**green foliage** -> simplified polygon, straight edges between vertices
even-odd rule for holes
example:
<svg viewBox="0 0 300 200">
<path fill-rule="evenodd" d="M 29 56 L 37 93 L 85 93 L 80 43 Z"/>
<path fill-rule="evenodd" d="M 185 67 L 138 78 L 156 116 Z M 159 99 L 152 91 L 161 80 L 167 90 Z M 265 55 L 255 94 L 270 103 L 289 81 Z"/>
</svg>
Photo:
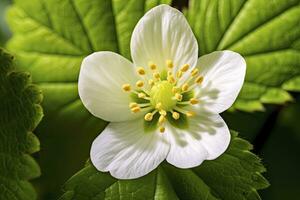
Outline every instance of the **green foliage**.
<svg viewBox="0 0 300 200">
<path fill-rule="evenodd" d="M 0 49 L 0 97 L 1 101 L 0 106 L 0 187 L 0 199 L 7 200 L 34 200 L 37 196 L 32 186 L 28 181 L 29 180 L 38 177 L 40 174 L 40 168 L 31 156 L 29 155 L 39 150 L 39 142 L 35 135 L 32 132 L 40 121 L 42 117 L 42 109 L 39 103 L 41 102 L 42 96 L 40 90 L 35 86 L 31 84 L 30 75 L 26 73 L 15 71 L 13 65 L 13 57 L 9 54 Z"/>
<path fill-rule="evenodd" d="M 198 40 L 201 55 L 217 50 L 228 49 L 241 53 L 246 58 L 247 66 L 247 72 L 245 84 L 234 107 L 241 110 L 248 111 L 264 110 L 263 103 L 281 104 L 293 100 L 291 95 L 286 91 L 300 91 L 300 6 L 299 0 L 237 0 L 191 0 L 187 16 L 190 23 Z"/>
<path fill-rule="evenodd" d="M 89 162 L 86 167 L 75 175 L 67 182 L 65 187 L 66 193 L 62 196 L 60 200 L 65 200 L 78 199 L 82 200 L 97 199 L 125 199 L 139 199 L 143 200 L 152 199 L 160 200 L 179 199 L 209 199 L 214 200 L 218 199 L 229 200 L 261 199 L 256 190 L 266 188 L 269 184 L 261 175 L 265 170 L 258 157 L 248 151 L 253 147 L 247 142 L 237 137 L 237 134 L 233 132 L 230 146 L 226 152 L 216 160 L 210 161 L 205 161 L 203 164 L 196 168 L 185 170 L 176 168 L 166 163 L 162 164 L 159 168 L 147 175 L 141 178 L 133 180 L 119 180 L 115 179 L 108 174 L 97 171 Z"/>
</svg>

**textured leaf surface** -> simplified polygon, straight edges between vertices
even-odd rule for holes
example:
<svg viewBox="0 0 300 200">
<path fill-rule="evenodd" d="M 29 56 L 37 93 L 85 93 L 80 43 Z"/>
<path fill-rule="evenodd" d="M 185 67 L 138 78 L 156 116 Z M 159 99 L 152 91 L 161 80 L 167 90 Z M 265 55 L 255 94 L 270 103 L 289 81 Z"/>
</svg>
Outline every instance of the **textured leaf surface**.
<svg viewBox="0 0 300 200">
<path fill-rule="evenodd" d="M 235 108 L 247 111 L 264 110 L 263 103 L 281 104 L 293 100 L 288 91 L 300 91 L 300 4 L 299 0 L 203 0 L 191 0 L 187 16 L 199 42 L 201 55 L 217 50 L 228 49 L 241 53 L 246 59 L 247 65 L 247 70 L 246 81 L 238 99 L 235 104 Z"/>
<path fill-rule="evenodd" d="M 40 153 L 40 164 L 44 172 L 38 182 L 40 192 L 59 191 L 62 183 L 83 165 L 89 154 L 90 143 L 101 131 L 107 123 L 93 117 L 83 106 L 78 96 L 77 87 L 77 80 L 82 59 L 93 52 L 107 50 L 120 53 L 126 57 L 130 57 L 129 44 L 132 30 L 137 22 L 148 9 L 161 3 L 169 3 L 170 0 L 93 0 L 32 0 L 28 1 L 20 0 L 15 0 L 14 6 L 8 11 L 8 22 L 14 34 L 7 47 L 18 55 L 19 68 L 28 71 L 32 74 L 34 82 L 43 90 L 44 97 L 43 106 L 46 117 L 38 128 L 39 137 L 43 145 L 43 149 Z M 46 197 L 55 199 L 55 194 L 50 194 Z"/>
<path fill-rule="evenodd" d="M 93 166 L 89 164 L 82 170 L 72 177 L 66 184 L 65 188 L 66 192 L 61 198 L 61 200 L 71 200 L 75 199 L 86 200 L 95 199 L 99 200 L 104 199 L 108 200 L 121 199 L 139 199 L 143 200 L 152 199 L 160 200 L 179 199 L 207 199 L 214 200 L 218 199 L 229 200 L 247 200 L 260 199 L 256 190 L 264 188 L 268 186 L 268 182 L 259 174 L 265 171 L 264 167 L 261 164 L 259 158 L 248 151 L 253 147 L 247 142 L 237 137 L 237 133 L 232 133 L 232 140 L 229 149 L 220 157 L 213 161 L 206 161 L 197 168 L 185 170 L 179 169 L 165 163 L 145 177 L 134 180 L 127 181 L 115 179 L 108 174 L 97 171 Z"/>
<path fill-rule="evenodd" d="M 29 74 L 14 71 L 13 64 L 13 57 L 0 49 L 0 200 L 34 200 L 37 196 L 32 186 L 28 181 L 39 176 L 40 172 L 39 166 L 29 154 L 33 153 L 39 150 L 39 142 L 35 135 L 32 132 L 42 118 L 42 110 L 39 104 L 42 98 L 41 93 L 31 82 Z"/>
</svg>

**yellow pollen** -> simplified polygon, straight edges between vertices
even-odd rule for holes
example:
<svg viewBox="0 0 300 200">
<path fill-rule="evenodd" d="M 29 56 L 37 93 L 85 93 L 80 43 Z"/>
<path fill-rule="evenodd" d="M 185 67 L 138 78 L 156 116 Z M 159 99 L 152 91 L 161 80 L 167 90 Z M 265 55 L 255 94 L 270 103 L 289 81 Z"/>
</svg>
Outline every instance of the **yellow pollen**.
<svg viewBox="0 0 300 200">
<path fill-rule="evenodd" d="M 149 66 L 151 70 L 156 70 L 157 67 L 156 64 L 152 63 L 154 62 L 149 62 L 148 65 Z"/>
<path fill-rule="evenodd" d="M 183 74 L 183 72 L 181 71 L 177 71 L 177 72 L 176 74 L 177 78 L 181 78 Z"/>
<path fill-rule="evenodd" d="M 156 79 L 160 79 L 160 74 L 156 72 L 154 74 L 153 72 L 153 77 Z"/>
<path fill-rule="evenodd" d="M 138 104 L 134 102 L 133 102 L 129 104 L 130 109 L 131 108 L 138 107 Z"/>
<path fill-rule="evenodd" d="M 148 82 L 149 85 L 152 86 L 154 85 L 154 81 L 151 79 L 149 79 Z"/>
<path fill-rule="evenodd" d="M 141 109 L 141 108 L 137 106 L 138 107 L 134 107 L 130 110 L 134 113 L 136 113 L 140 111 Z"/>
<path fill-rule="evenodd" d="M 175 83 L 176 80 L 175 79 L 173 75 L 171 75 L 167 77 L 168 82 L 172 84 Z"/>
<path fill-rule="evenodd" d="M 180 70 L 180 71 L 185 72 L 189 69 L 189 64 L 184 64 Z"/>
<path fill-rule="evenodd" d="M 186 111 L 186 116 L 188 117 L 192 117 L 196 115 L 196 113 L 192 111 L 188 111 L 187 113 Z"/>
<path fill-rule="evenodd" d="M 159 129 L 161 133 L 164 133 L 165 131 L 165 127 L 160 127 L 160 129 Z"/>
<path fill-rule="evenodd" d="M 188 90 L 189 89 L 189 85 L 186 83 L 182 86 L 181 90 L 182 88 L 182 92 L 183 90 L 184 92 Z"/>
<path fill-rule="evenodd" d="M 166 63 L 167 67 L 171 69 L 172 69 L 174 65 L 173 64 L 172 60 L 167 60 Z"/>
<path fill-rule="evenodd" d="M 195 81 L 195 83 L 200 84 L 203 82 L 203 77 L 202 76 L 198 76 Z"/>
<path fill-rule="evenodd" d="M 192 70 L 191 73 L 192 76 L 196 76 L 198 74 L 199 70 L 196 68 Z"/>
<path fill-rule="evenodd" d="M 183 100 L 182 99 L 182 95 L 178 93 L 175 94 L 175 99 L 179 101 Z"/>
<path fill-rule="evenodd" d="M 122 87 L 123 90 L 127 92 L 131 90 L 131 88 L 130 84 L 123 84 Z"/>
<path fill-rule="evenodd" d="M 138 97 L 141 98 L 145 98 L 146 97 L 145 93 L 141 93 L 143 92 L 139 93 L 138 92 Z"/>
<path fill-rule="evenodd" d="M 165 116 L 161 115 L 160 116 L 158 122 L 159 124 L 163 124 L 164 123 L 166 119 Z"/>
<path fill-rule="evenodd" d="M 167 114 L 168 113 L 164 110 L 160 110 L 159 112 L 162 116 L 166 116 Z"/>
<path fill-rule="evenodd" d="M 147 113 L 144 117 L 145 120 L 147 121 L 151 121 L 153 118 L 153 114 L 151 113 Z"/>
<path fill-rule="evenodd" d="M 180 92 L 180 88 L 176 87 L 173 87 L 172 90 L 173 93 L 177 93 Z"/>
<path fill-rule="evenodd" d="M 136 82 L 136 86 L 139 87 L 143 87 L 144 86 L 144 82 L 140 80 Z"/>
<path fill-rule="evenodd" d="M 145 73 L 146 73 L 144 68 L 142 67 L 138 67 L 137 71 L 139 75 L 145 75 Z"/>
<path fill-rule="evenodd" d="M 168 71 L 167 75 L 168 73 L 168 76 L 172 76 L 172 71 Z"/>
<path fill-rule="evenodd" d="M 190 101 L 190 102 L 192 105 L 200 103 L 199 102 L 199 100 L 195 98 L 191 98 Z"/>
<path fill-rule="evenodd" d="M 163 109 L 162 108 L 162 103 L 157 103 L 155 108 L 159 110 Z"/>
<path fill-rule="evenodd" d="M 180 114 L 177 112 L 173 112 L 172 115 L 172 117 L 176 120 L 180 118 Z"/>
</svg>

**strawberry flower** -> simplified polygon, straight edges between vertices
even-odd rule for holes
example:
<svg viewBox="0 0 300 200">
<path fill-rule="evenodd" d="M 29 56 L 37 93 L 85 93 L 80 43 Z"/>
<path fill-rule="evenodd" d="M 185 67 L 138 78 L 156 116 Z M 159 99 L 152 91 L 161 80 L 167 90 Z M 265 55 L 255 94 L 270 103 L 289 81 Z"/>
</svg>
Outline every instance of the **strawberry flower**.
<svg viewBox="0 0 300 200">
<path fill-rule="evenodd" d="M 87 109 L 95 116 L 110 122 L 104 130 L 93 142 L 90 155 L 92 163 L 99 171 L 110 172 L 112 176 L 121 179 L 131 179 L 141 177 L 152 171 L 164 160 L 179 168 L 190 168 L 198 166 L 205 160 L 212 160 L 224 153 L 230 142 L 230 133 L 228 127 L 219 114 L 229 108 L 235 100 L 244 82 L 246 67 L 245 60 L 237 53 L 230 51 L 218 51 L 203 56 L 198 59 L 198 45 L 196 39 L 183 14 L 179 11 L 167 5 L 160 5 L 147 12 L 136 25 L 131 38 L 131 50 L 132 62 L 114 52 L 104 51 L 94 53 L 85 58 L 82 64 L 78 82 L 80 98 Z"/>
</svg>

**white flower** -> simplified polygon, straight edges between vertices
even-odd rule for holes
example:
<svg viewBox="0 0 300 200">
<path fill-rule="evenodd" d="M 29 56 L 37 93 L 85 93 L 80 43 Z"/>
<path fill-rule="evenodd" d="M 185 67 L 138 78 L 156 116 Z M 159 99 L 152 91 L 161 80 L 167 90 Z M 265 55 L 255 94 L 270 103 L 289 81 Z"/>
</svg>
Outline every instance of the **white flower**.
<svg viewBox="0 0 300 200">
<path fill-rule="evenodd" d="M 239 54 L 229 51 L 218 51 L 198 58 L 198 47 L 196 39 L 183 14 L 177 10 L 166 5 L 161 5 L 152 9 L 143 16 L 134 29 L 131 40 L 131 51 L 133 63 L 116 53 L 104 51 L 94 53 L 85 58 L 82 64 L 79 79 L 79 95 L 86 108 L 95 116 L 110 122 L 103 132 L 95 139 L 92 145 L 90 154 L 93 165 L 100 171 L 109 171 L 112 176 L 121 179 L 129 179 L 141 177 L 152 171 L 164 160 L 173 165 L 180 168 L 191 168 L 199 165 L 205 160 L 215 159 L 225 151 L 230 141 L 230 133 L 228 127 L 219 114 L 227 109 L 232 105 L 238 94 L 244 81 L 246 65 L 244 60 Z"/>
</svg>

